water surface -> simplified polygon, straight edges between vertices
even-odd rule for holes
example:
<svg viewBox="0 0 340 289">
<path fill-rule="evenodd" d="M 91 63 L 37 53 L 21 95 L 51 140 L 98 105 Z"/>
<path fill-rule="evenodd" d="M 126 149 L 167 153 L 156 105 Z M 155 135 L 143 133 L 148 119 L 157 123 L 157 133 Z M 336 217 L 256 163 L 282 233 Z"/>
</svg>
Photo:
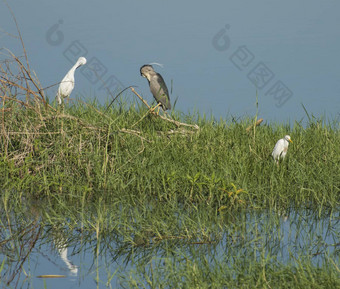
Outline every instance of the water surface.
<svg viewBox="0 0 340 289">
<path fill-rule="evenodd" d="M 188 222 L 190 213 L 184 211 L 178 213 L 178 234 L 164 236 L 152 231 L 152 227 L 148 227 L 148 219 L 144 221 L 145 226 L 126 235 L 118 235 L 116 228 L 123 225 L 119 219 L 114 222 L 107 220 L 110 224 L 107 229 L 98 231 L 94 223 L 93 228 L 84 226 L 81 220 L 72 230 L 59 222 L 52 224 L 42 216 L 36 215 L 26 227 L 22 226 L 22 215 L 13 214 L 9 219 L 2 215 L 2 235 L 1 258 L 5 263 L 1 276 L 2 286 L 8 282 L 10 286 L 20 288 L 42 288 L 43 284 L 50 288 L 124 288 L 139 284 L 147 287 L 149 278 L 159 278 L 160 282 L 168 280 L 170 274 L 183 274 L 183 263 L 205 274 L 213 274 L 227 269 L 232 279 L 240 277 L 240 268 L 250 268 L 259 264 L 265 264 L 271 268 L 283 266 L 299 267 L 302 263 L 321 268 L 325 265 L 339 264 L 339 242 L 340 220 L 338 211 L 319 216 L 317 212 L 306 210 L 288 210 L 283 212 L 272 210 L 270 211 L 244 211 L 221 216 L 219 224 L 213 223 L 198 232 L 191 232 L 191 238 L 185 238 L 185 232 L 180 232 L 184 222 Z M 62 275 L 62 278 L 38 278 L 43 275 Z M 192 217 L 191 222 L 202 222 Z M 65 218 L 65 224 L 69 221 Z"/>
</svg>

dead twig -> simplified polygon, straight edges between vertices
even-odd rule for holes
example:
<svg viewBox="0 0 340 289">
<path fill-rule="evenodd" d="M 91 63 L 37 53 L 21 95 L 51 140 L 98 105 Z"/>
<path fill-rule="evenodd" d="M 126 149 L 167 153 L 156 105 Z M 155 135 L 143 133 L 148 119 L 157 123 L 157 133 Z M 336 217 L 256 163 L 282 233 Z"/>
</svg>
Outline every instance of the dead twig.
<svg viewBox="0 0 340 289">
<path fill-rule="evenodd" d="M 136 86 L 129 86 L 125 88 L 116 95 L 108 106 L 104 113 L 105 113 L 107 112 L 109 108 L 113 103 L 123 92 L 129 88 L 131 88 L 131 89 L 135 87 L 138 87 Z"/>
<path fill-rule="evenodd" d="M 144 105 L 146 105 L 149 110 L 150 108 L 150 107 L 146 101 L 137 93 L 133 87 L 131 87 L 131 91 L 142 101 Z"/>
<path fill-rule="evenodd" d="M 28 61 L 27 64 L 27 68 L 23 65 L 21 61 L 14 55 L 12 55 L 14 59 L 18 62 L 21 68 L 25 71 L 27 76 L 29 79 L 33 84 L 36 88 L 41 97 L 41 99 L 45 105 L 47 105 L 43 91 L 44 90 L 40 87 L 39 86 L 34 79 L 31 74 L 31 72 L 28 65 Z"/>
<path fill-rule="evenodd" d="M 166 132 L 157 132 L 160 134 L 169 135 L 167 136 L 178 134 L 178 135 L 187 136 L 188 134 L 191 135 L 189 134 L 194 134 L 194 131 L 182 129 L 174 130 L 170 129 L 172 130 L 170 130 Z"/>
<path fill-rule="evenodd" d="M 15 98 L 14 98 L 7 96 L 0 96 L 1 99 L 2 97 L 3 101 L 7 99 L 10 100 L 12 100 L 26 107 L 35 111 L 35 109 L 33 107 L 26 103 L 22 101 Z"/>
<path fill-rule="evenodd" d="M 190 124 L 184 123 L 171 119 L 168 118 L 160 115 L 158 115 L 161 119 L 165 120 L 174 124 L 178 127 L 182 126 L 194 128 L 194 129 L 199 130 L 199 126 L 196 124 L 192 125 Z"/>
<path fill-rule="evenodd" d="M 142 140 L 146 141 L 146 142 L 150 143 L 153 142 L 145 138 L 140 135 L 142 133 L 139 131 L 128 129 L 122 128 L 124 129 L 120 129 L 119 132 L 124 133 L 125 133 L 137 136 L 138 137 Z"/>
<path fill-rule="evenodd" d="M 252 129 L 258 126 L 263 122 L 263 118 L 258 119 L 254 124 L 253 124 L 246 128 L 246 132 L 248 132 Z"/>
<path fill-rule="evenodd" d="M 160 118 L 164 120 L 174 124 L 178 127 L 182 126 L 194 128 L 194 129 L 199 130 L 199 126 L 196 124 L 193 125 L 185 123 L 180 122 L 169 118 L 158 114 L 154 114 L 156 115 Z M 131 87 L 131 91 L 138 97 L 149 110 L 139 121 L 132 126 L 132 127 L 134 126 L 143 119 L 151 112 L 152 112 L 152 109 L 144 99 L 137 93 L 133 87 Z"/>
</svg>

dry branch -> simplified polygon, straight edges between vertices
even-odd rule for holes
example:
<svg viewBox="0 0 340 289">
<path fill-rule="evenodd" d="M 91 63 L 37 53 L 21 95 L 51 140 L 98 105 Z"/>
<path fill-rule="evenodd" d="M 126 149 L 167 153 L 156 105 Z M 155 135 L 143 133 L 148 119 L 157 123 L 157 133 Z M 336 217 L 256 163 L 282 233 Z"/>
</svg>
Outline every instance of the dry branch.
<svg viewBox="0 0 340 289">
<path fill-rule="evenodd" d="M 151 143 L 151 141 L 145 138 L 140 135 L 142 133 L 139 131 L 128 129 L 122 128 L 124 129 L 120 129 L 119 132 L 124 133 L 130 134 L 138 137 L 142 140 L 147 141 L 145 142 Z"/>
<path fill-rule="evenodd" d="M 153 112 L 153 108 L 151 108 L 145 100 L 137 93 L 133 87 L 131 87 L 131 91 L 138 97 L 149 110 L 146 115 L 141 118 L 143 119 L 147 114 L 152 113 L 162 119 L 169 122 L 174 124 L 178 127 L 183 126 L 190 127 L 198 130 L 199 128 L 199 126 L 197 124 L 193 125 L 185 123 L 180 122 L 169 118 L 155 113 Z"/>
<path fill-rule="evenodd" d="M 248 132 L 253 128 L 254 128 L 258 126 L 263 122 L 263 118 L 258 119 L 254 124 L 253 124 L 246 128 L 246 132 Z"/>
</svg>

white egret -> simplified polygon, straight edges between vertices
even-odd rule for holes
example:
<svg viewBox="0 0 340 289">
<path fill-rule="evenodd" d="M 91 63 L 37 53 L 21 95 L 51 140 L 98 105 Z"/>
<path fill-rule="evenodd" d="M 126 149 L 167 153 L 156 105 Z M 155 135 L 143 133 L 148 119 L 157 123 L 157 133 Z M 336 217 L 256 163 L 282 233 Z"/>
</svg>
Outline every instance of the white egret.
<svg viewBox="0 0 340 289">
<path fill-rule="evenodd" d="M 62 98 L 68 98 L 72 92 L 73 88 L 74 90 L 74 85 L 75 81 L 74 76 L 75 70 L 79 67 L 85 64 L 86 64 L 87 61 L 85 57 L 79 57 L 79 58 L 75 64 L 68 72 L 62 80 L 59 86 L 57 95 L 56 96 L 57 101 L 61 106 L 62 102 Z"/>
<path fill-rule="evenodd" d="M 293 143 L 289 135 L 286 135 L 285 137 L 277 141 L 272 153 L 272 156 L 275 162 L 278 164 L 280 159 L 284 159 L 287 153 L 289 142 Z"/>
</svg>

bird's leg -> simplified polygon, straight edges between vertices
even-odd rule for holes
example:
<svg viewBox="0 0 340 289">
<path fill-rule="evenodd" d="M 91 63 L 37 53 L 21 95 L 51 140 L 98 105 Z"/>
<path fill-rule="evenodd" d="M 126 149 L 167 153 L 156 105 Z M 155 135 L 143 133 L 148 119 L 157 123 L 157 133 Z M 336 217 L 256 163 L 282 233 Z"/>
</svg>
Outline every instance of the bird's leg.
<svg viewBox="0 0 340 289">
<path fill-rule="evenodd" d="M 158 112 L 155 114 L 159 115 L 159 108 L 161 104 L 162 103 L 158 103 L 156 106 L 150 109 L 150 113 L 154 113 L 154 111 L 157 107 L 158 108 Z"/>
</svg>

